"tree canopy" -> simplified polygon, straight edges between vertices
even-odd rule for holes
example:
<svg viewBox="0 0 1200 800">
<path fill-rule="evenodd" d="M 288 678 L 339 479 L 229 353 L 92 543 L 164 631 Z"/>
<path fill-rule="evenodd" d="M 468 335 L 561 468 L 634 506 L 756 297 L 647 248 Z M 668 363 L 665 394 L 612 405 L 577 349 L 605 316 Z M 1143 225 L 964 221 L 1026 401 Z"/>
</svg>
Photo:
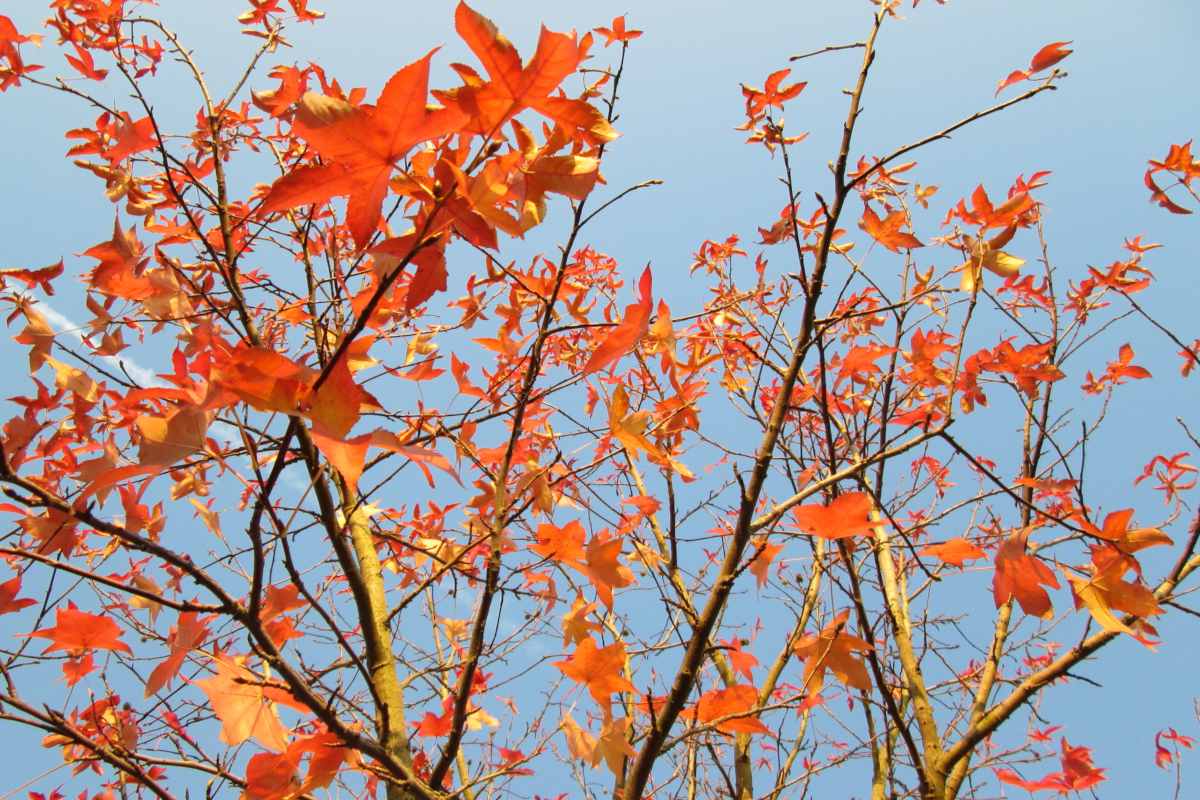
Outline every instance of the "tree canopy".
<svg viewBox="0 0 1200 800">
<path fill-rule="evenodd" d="M 481 797 L 770 798 L 832 794 L 922 800 L 1089 793 L 1113 776 L 1062 694 L 1082 686 L 1103 702 L 1146 689 L 1109 678 L 1120 646 L 1153 649 L 1190 630 L 1200 519 L 1189 500 L 1197 480 L 1192 393 L 1200 341 L 1169 313 L 1153 271 L 1171 259 L 1138 230 L 1096 265 L 1052 250 L 1051 170 L 1025 162 L 952 196 L 922 164 L 925 154 L 1035 104 L 1050 132 L 1076 43 L 1046 39 L 998 75 L 949 74 L 983 87 L 977 108 L 924 118 L 916 138 L 894 141 L 887 122 L 866 116 L 888 36 L 942 3 L 862 2 L 860 39 L 805 42 L 763 75 L 729 77 L 738 139 L 773 175 L 754 191 L 773 198 L 770 219 L 737 219 L 741 233 L 696 231 L 696 248 L 668 263 L 614 258 L 603 221 L 630 203 L 672 226 L 687 225 L 686 211 L 652 205 L 662 182 L 650 174 L 619 184 L 608 165 L 639 143 L 623 131 L 622 93 L 637 81 L 638 16 L 624 14 L 595 27 L 512 36 L 466 1 L 443 14 L 462 63 L 426 41 L 360 88 L 288 40 L 329 23 L 305 0 L 254 0 L 235 20 L 250 55 L 218 83 L 205 65 L 238 50 L 202 51 L 151 2 L 55 0 L 43 34 L 0 15 L 0 90 L 74 102 L 65 155 L 83 178 L 68 190 L 106 197 L 104 215 L 60 220 L 97 242 L 74 254 L 42 241 L 43 262 L 0 268 L 0 292 L 16 353 L 0 444 L 5 573 L 0 578 L 0 721 L 49 753 L 55 769 L 20 790 L 39 798 L 239 796 L 256 800 L 341 796 L 444 800 Z M 1169 220 L 1200 208 L 1191 144 L 1165 132 L 1157 151 L 1138 154 L 1126 190 Z M 1190 713 L 1160 722 L 1139 763 L 1181 793 Z M 836 119 L 805 114 L 805 101 L 832 62 L 844 87 Z M 1145 386 L 1173 425 L 1143 425 Z M 744 186 L 704 199 L 736 215 Z"/>
</svg>

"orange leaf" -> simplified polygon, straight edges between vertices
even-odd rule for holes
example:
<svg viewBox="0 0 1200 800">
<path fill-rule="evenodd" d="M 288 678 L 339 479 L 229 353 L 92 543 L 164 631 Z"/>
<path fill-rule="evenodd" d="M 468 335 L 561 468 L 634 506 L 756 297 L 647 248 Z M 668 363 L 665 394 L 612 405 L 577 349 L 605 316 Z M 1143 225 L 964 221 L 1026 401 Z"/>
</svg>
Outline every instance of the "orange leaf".
<svg viewBox="0 0 1200 800">
<path fill-rule="evenodd" d="M 470 367 L 468 363 L 461 360 L 452 353 L 451 356 L 451 372 L 457 384 L 459 394 L 469 397 L 484 398 L 485 394 L 483 390 L 471 383 L 468 374 Z"/>
<path fill-rule="evenodd" d="M 591 734 L 580 726 L 568 713 L 563 719 L 560 726 L 567 741 L 568 750 L 573 758 L 589 761 L 594 767 L 599 760 L 596 756 L 596 740 Z"/>
<path fill-rule="evenodd" d="M 759 118 L 772 107 L 783 110 L 785 102 L 798 96 L 807 87 L 807 82 L 796 82 L 786 87 L 782 86 L 782 82 L 791 72 L 791 68 L 785 68 L 771 73 L 767 78 L 763 89 L 742 85 L 741 89 L 745 100 L 745 113 L 750 119 L 755 120 Z"/>
<path fill-rule="evenodd" d="M 11 278 L 23 282 L 27 287 L 32 288 L 37 285 L 48 295 L 53 295 L 54 291 L 52 281 L 63 273 L 64 267 L 63 260 L 56 263 L 39 269 L 13 268 L 0 269 L 0 287 L 4 287 L 6 279 Z"/>
<path fill-rule="evenodd" d="M 604 340 L 593 352 L 583 370 L 584 375 L 606 368 L 633 349 L 648 330 L 650 316 L 652 312 L 652 274 L 648 265 L 639 280 L 639 301 L 628 306 L 623 320 L 607 334 Z"/>
<path fill-rule="evenodd" d="M 531 545 L 529 549 L 536 554 L 545 558 L 578 567 L 582 566 L 584 555 L 584 543 L 586 532 L 579 520 L 573 520 L 561 527 L 549 523 L 540 524 L 536 532 L 536 543 Z"/>
<path fill-rule="evenodd" d="M 143 249 L 132 226 L 127 232 L 121 229 L 118 218 L 114 223 L 114 233 L 109 241 L 98 243 L 85 251 L 84 255 L 97 259 L 100 263 L 89 274 L 87 280 L 91 287 L 100 293 L 128 300 L 145 300 L 156 291 L 149 279 L 142 274 L 147 262 L 142 257 Z"/>
<path fill-rule="evenodd" d="M 158 144 L 152 119 L 148 116 L 133 122 L 127 112 L 122 112 L 116 126 L 116 136 L 114 144 L 102 153 L 103 157 L 110 162 L 120 161 L 135 153 L 156 148 Z"/>
<path fill-rule="evenodd" d="M 598 535 L 589 540 L 586 552 L 586 573 L 595 587 L 601 600 L 611 609 L 613 604 L 612 589 L 630 585 L 634 580 L 632 571 L 618 561 L 623 544 L 622 538 L 601 539 Z"/>
<path fill-rule="evenodd" d="M 309 432 L 313 442 L 329 462 L 339 473 L 349 488 L 355 488 L 364 468 L 366 455 L 371 442 L 371 434 L 365 434 L 346 440 L 324 434 L 316 429 Z"/>
<path fill-rule="evenodd" d="M 523 65 L 519 53 L 509 40 L 500 33 L 492 21 L 474 11 L 464 2 L 460 2 L 455 13 L 456 31 L 481 62 L 491 81 L 485 83 L 468 68 L 459 67 L 459 72 L 469 76 L 467 85 L 451 92 L 438 93 L 439 97 L 454 100 L 472 116 L 471 130 L 488 136 L 525 108 L 531 108 L 569 128 L 581 129 L 594 144 L 611 141 L 618 135 L 601 113 L 584 101 L 550 96 L 565 78 L 575 71 L 584 54 L 574 34 L 569 35 L 542 28 L 534 55 L 527 65 Z"/>
<path fill-rule="evenodd" d="M 699 724 L 708 724 L 716 722 L 715 729 L 727 733 L 771 733 L 770 729 L 757 718 L 758 693 L 753 685 L 737 685 L 721 689 L 709 691 L 701 696 L 692 710 Z"/>
<path fill-rule="evenodd" d="M 1148 547 L 1172 544 L 1172 539 L 1159 529 L 1151 528 L 1130 529 L 1134 509 L 1130 508 L 1111 512 L 1105 518 L 1101 529 L 1085 519 L 1081 520 L 1080 527 L 1093 536 L 1109 541 L 1121 552 L 1132 554 Z"/>
<path fill-rule="evenodd" d="M 194 612 L 181 612 L 176 626 L 172 627 L 168 638 L 169 654 L 167 658 L 159 662 L 150 675 L 146 683 L 144 696 L 148 697 L 154 694 L 169 683 L 181 668 L 188 653 L 202 645 L 209 633 L 207 625 L 208 617 L 202 618 Z"/>
<path fill-rule="evenodd" d="M 69 602 L 67 607 L 57 609 L 55 626 L 34 631 L 26 636 L 51 639 L 51 642 L 43 652 L 47 653 L 57 650 L 63 650 L 77 654 L 96 649 L 105 649 L 132 654 L 130 647 L 119 639 L 122 634 L 121 628 L 109 617 L 90 614 L 79 610 L 74 604 Z"/>
<path fill-rule="evenodd" d="M 609 407 L 609 424 L 611 433 L 628 451 L 630 458 L 635 458 L 640 450 L 650 454 L 656 454 L 658 449 L 645 435 L 645 431 L 650 421 L 650 413 L 644 410 L 630 413 L 628 395 L 623 385 L 618 385 L 614 391 Z"/>
<path fill-rule="evenodd" d="M 194 681 L 208 696 L 210 704 L 222 725 L 220 740 L 228 745 L 235 746 L 251 738 L 270 750 L 283 753 L 287 748 L 287 730 L 279 720 L 273 704 L 265 694 L 265 688 L 259 677 L 243 666 L 244 659 L 219 656 L 213 658 L 217 673 L 211 678 Z"/>
<path fill-rule="evenodd" d="M 592 632 L 598 632 L 601 628 L 600 624 L 589 621 L 587 617 L 596 610 L 596 602 L 585 603 L 584 597 L 577 595 L 570 610 L 562 616 L 563 646 L 580 642 L 589 637 Z"/>
<path fill-rule="evenodd" d="M 1163 613 L 1153 592 L 1139 581 L 1133 582 L 1124 580 L 1125 573 L 1131 569 L 1140 569 L 1132 557 L 1112 547 L 1099 547 L 1094 550 L 1091 578 L 1083 578 L 1067 573 L 1077 609 L 1085 606 L 1100 625 L 1110 631 L 1127 633 L 1141 639 L 1134 631 L 1115 616 L 1113 610 L 1139 617 L 1146 617 Z"/>
<path fill-rule="evenodd" d="M 13 340 L 19 343 L 29 345 L 31 349 L 28 358 L 29 368 L 31 372 L 38 370 L 46 363 L 53 348 L 55 339 L 55 332 L 43 315 L 27 304 L 19 309 L 26 320 L 26 327 Z"/>
<path fill-rule="evenodd" d="M 280 83 L 279 87 L 273 90 L 251 91 L 251 99 L 255 106 L 274 117 L 283 116 L 290 106 L 298 100 L 303 94 L 307 78 L 296 66 L 278 66 L 269 73 L 270 77 L 277 79 Z"/>
<path fill-rule="evenodd" d="M 805 661 L 804 686 L 810 697 L 819 693 L 823 685 L 825 670 L 831 671 L 844 685 L 864 691 L 869 691 L 871 686 L 870 678 L 862 661 L 854 654 L 869 651 L 874 648 L 869 642 L 844 632 L 850 611 L 843 610 L 817 635 L 807 634 L 797 641 L 793 648 L 797 656 Z"/>
<path fill-rule="evenodd" d="M 315 391 L 311 391 L 301 402 L 300 408 L 305 415 L 314 421 L 316 427 L 329 436 L 344 437 L 358 420 L 362 409 L 380 409 L 378 401 L 355 382 L 346 358 L 342 356 L 328 372 L 327 379 Z"/>
<path fill-rule="evenodd" d="M 569 659 L 552 664 L 572 680 L 585 685 L 592 696 L 603 708 L 608 710 L 613 692 L 635 691 L 635 687 L 622 674 L 626 658 L 624 643 L 619 641 L 599 649 L 592 638 L 588 637 L 581 641 Z"/>
<path fill-rule="evenodd" d="M 783 544 L 769 544 L 764 537 L 759 537 L 755 542 L 755 552 L 750 562 L 748 569 L 756 577 L 758 589 L 763 588 L 768 580 L 770 567 L 774 559 L 783 548 Z"/>
<path fill-rule="evenodd" d="M 948 564 L 962 568 L 965 561 L 983 558 L 987 555 L 977 545 L 962 537 L 957 537 L 939 544 L 928 545 L 920 550 L 921 554 L 936 557 Z"/>
<path fill-rule="evenodd" d="M 299 759 L 291 753 L 257 753 L 248 760 L 246 767 L 245 789 L 242 800 L 283 800 L 295 796 L 301 785 L 297 775 Z"/>
<path fill-rule="evenodd" d="M 210 381 L 260 411 L 274 411 L 291 415 L 299 412 L 301 400 L 306 397 L 315 376 L 312 370 L 297 364 L 285 356 L 264 347 L 240 345 L 231 350 L 225 360 L 214 368 Z"/>
<path fill-rule="evenodd" d="M 164 417 L 141 415 L 134 421 L 141 435 L 139 443 L 139 465 L 168 465 L 173 464 L 204 448 L 207 430 L 211 421 L 211 414 L 198 405 L 188 404 L 179 407 Z"/>
<path fill-rule="evenodd" d="M 912 233 L 904 232 L 900 230 L 908 221 L 907 214 L 902 210 L 896 210 L 883 220 L 867 205 L 864 209 L 864 214 L 859 224 L 861 229 L 890 251 L 898 253 L 903 249 L 907 250 L 924 246 Z"/>
<path fill-rule="evenodd" d="M 835 540 L 860 535 L 874 536 L 874 529 L 884 523 L 872 519 L 873 504 L 869 495 L 861 492 L 852 492 L 839 495 L 829 505 L 817 504 L 802 505 L 792 510 L 799 528 L 824 539 Z"/>
<path fill-rule="evenodd" d="M 995 572 L 993 582 L 993 591 L 995 602 L 998 608 L 1010 599 L 1016 599 L 1025 613 L 1044 618 L 1053 616 L 1052 602 L 1043 585 L 1056 589 L 1061 586 L 1054 574 L 1041 559 L 1026 552 L 1026 544 L 1030 529 L 1026 528 L 1005 540 L 998 549 L 995 559 Z"/>
<path fill-rule="evenodd" d="M 308 601 L 301 597 L 299 588 L 293 584 L 286 586 L 270 586 L 266 587 L 262 604 L 259 613 L 259 619 L 265 622 L 273 619 L 289 611 L 307 607 Z"/>
<path fill-rule="evenodd" d="M 644 33 L 640 30 L 632 30 L 626 28 L 626 20 L 625 15 L 614 17 L 610 27 L 598 27 L 593 30 L 605 36 L 606 40 L 603 46 L 607 47 L 615 42 L 619 42 L 624 43 L 640 37 Z"/>
<path fill-rule="evenodd" d="M 363 249 L 376 230 L 394 164 L 416 145 L 456 131 L 466 120 L 458 108 L 431 108 L 426 104 L 430 63 L 434 51 L 396 72 L 386 84 L 376 105 L 353 106 L 345 100 L 311 92 L 303 94 L 295 113 L 293 131 L 323 157 L 325 164 L 298 167 L 274 183 L 257 211 L 260 216 L 302 205 L 324 202 L 335 196 L 349 196 L 345 220 L 357 246 Z"/>
<path fill-rule="evenodd" d="M 71 391 L 80 399 L 90 403 L 95 402 L 99 397 L 99 386 L 86 372 L 51 357 L 45 357 L 45 363 L 50 365 L 55 372 L 55 384 L 58 389 Z"/>
<path fill-rule="evenodd" d="M 327 787 L 336 776 L 343 764 L 358 762 L 354 752 L 346 746 L 336 735 L 326 730 L 313 735 L 296 739 L 288 749 L 288 754 L 300 759 L 304 755 L 310 755 L 308 767 L 304 782 L 299 791 L 303 793 L 313 789 Z"/>
<path fill-rule="evenodd" d="M 407 459 L 421 470 L 430 488 L 434 488 L 435 484 L 430 467 L 435 467 L 444 472 L 461 485 L 458 475 L 447 458 L 432 448 L 405 444 L 401 438 L 392 432 L 382 429 L 377 429 L 370 434 L 372 446 L 391 451 Z"/>
</svg>

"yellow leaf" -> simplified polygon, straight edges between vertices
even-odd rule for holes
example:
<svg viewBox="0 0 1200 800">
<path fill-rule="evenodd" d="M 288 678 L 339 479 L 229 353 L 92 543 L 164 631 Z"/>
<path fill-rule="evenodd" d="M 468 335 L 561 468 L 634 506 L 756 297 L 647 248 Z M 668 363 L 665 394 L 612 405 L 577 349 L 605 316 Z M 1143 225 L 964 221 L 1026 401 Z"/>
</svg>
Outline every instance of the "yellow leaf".
<svg viewBox="0 0 1200 800">
<path fill-rule="evenodd" d="M 55 382 L 57 388 L 71 391 L 88 402 L 94 402 L 98 399 L 99 393 L 97 384 L 84 372 L 46 355 L 44 362 L 52 366 L 56 374 Z"/>
<path fill-rule="evenodd" d="M 576 644 L 590 637 L 591 631 L 599 631 L 602 626 L 588 620 L 588 615 L 594 612 L 596 608 L 596 601 L 585 603 L 582 596 L 577 595 L 570 611 L 562 616 L 563 645 Z"/>
<path fill-rule="evenodd" d="M 139 464 L 144 465 L 168 465 L 173 464 L 204 448 L 206 433 L 211 421 L 211 414 L 196 404 L 181 407 L 164 417 L 141 415 L 134 421 L 141 435 L 139 446 Z"/>
<path fill-rule="evenodd" d="M 623 386 L 618 386 L 614 392 L 609 409 L 609 419 L 611 434 L 629 451 L 630 457 L 635 457 L 639 451 L 655 453 L 658 448 L 644 436 L 650 419 L 649 411 L 641 411 L 629 414 L 629 398 Z"/>
<path fill-rule="evenodd" d="M 564 734 L 570 754 L 574 758 L 587 761 L 594 766 L 598 761 L 595 738 L 585 730 L 568 714 L 563 717 L 560 727 Z"/>
<path fill-rule="evenodd" d="M 1076 601 L 1076 607 L 1086 606 L 1093 617 L 1102 627 L 1111 632 L 1123 632 L 1140 639 L 1136 632 L 1116 617 L 1113 610 L 1143 618 L 1163 613 L 1152 591 L 1139 581 L 1133 582 L 1124 580 L 1125 572 L 1137 568 L 1137 561 L 1131 556 L 1111 547 L 1094 549 L 1093 555 L 1092 576 L 1086 579 L 1067 573 Z"/>
<path fill-rule="evenodd" d="M 623 718 L 607 720 L 603 725 L 600 738 L 596 745 L 593 760 L 593 766 L 602 758 L 612 773 L 620 778 L 623 774 L 624 759 L 638 755 L 628 741 L 628 718 Z"/>
<path fill-rule="evenodd" d="M 963 236 L 963 244 L 971 256 L 957 268 L 962 272 L 960 287 L 964 292 L 974 292 L 979 285 L 983 268 L 1005 278 L 1016 275 L 1025 261 L 1000 249 L 1011 240 L 1016 228 L 1011 226 L 989 240 L 979 239 L 969 236 Z"/>
</svg>

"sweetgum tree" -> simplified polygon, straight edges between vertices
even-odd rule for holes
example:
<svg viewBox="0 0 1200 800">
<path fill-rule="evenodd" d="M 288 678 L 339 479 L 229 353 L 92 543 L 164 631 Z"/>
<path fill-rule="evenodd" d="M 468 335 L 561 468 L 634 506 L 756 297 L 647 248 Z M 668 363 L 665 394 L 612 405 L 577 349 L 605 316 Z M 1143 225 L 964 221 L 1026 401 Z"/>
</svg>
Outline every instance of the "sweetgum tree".
<svg viewBox="0 0 1200 800">
<path fill-rule="evenodd" d="M 1086 453 L 1120 411 L 1123 384 L 1150 379 L 1143 352 L 1176 351 L 1186 380 L 1200 346 L 1156 320 L 1146 253 L 1157 246 L 1132 237 L 1108 267 L 1057 269 L 1045 247 L 1041 171 L 945 200 L 912 160 L 925 146 L 1056 89 L 1070 42 L 1050 42 L 999 84 L 995 104 L 883 153 L 861 154 L 854 142 L 877 51 L 898 19 L 896 0 L 870 6 L 864 39 L 809 52 L 743 90 L 743 133 L 780 172 L 779 212 L 753 242 L 703 241 L 688 268 L 616 264 L 587 225 L 628 194 L 655 185 L 609 186 L 603 160 L 636 141 L 616 140 L 626 54 L 640 35 L 623 16 L 581 35 L 543 29 L 536 41 L 513 43 L 465 2 L 447 20 L 474 56 L 451 85 L 430 87 L 434 50 L 364 89 L 347 87 L 317 63 L 284 50 L 288 27 L 322 18 L 302 0 L 257 0 L 237 19 L 259 47 L 232 85 L 210 84 L 198 54 L 145 3 L 55 0 L 43 35 L 0 17 L 0 88 L 71 94 L 81 112 L 66 154 L 114 204 L 115 220 L 77 220 L 101 241 L 68 262 L 3 269 L 0 289 L 29 374 L 5 383 L 17 410 L 4 422 L 0 468 L 7 522 L 0 613 L 12 615 L 0 665 L 0 713 L 13 734 L 35 734 L 71 771 L 62 791 L 91 797 L 241 796 L 269 800 L 330 794 L 414 799 L 551 796 L 784 798 L 838 786 L 871 798 L 995 797 L 1001 791 L 1085 793 L 1106 779 L 1079 732 L 1048 724 L 1056 688 L 1122 636 L 1152 647 L 1161 615 L 1182 612 L 1200 529 L 1182 499 L 1195 482 L 1186 425 L 1134 479 L 1158 486 L 1168 503 L 1142 506 L 1089 488 Z M 834 153 L 809 153 L 782 111 L 803 102 L 803 67 L 833 52 L 854 59 L 843 120 L 811 120 L 841 131 Z M 1200 164 L 1178 144 L 1143 176 L 1151 198 L 1169 212 L 1188 213 Z M 56 331 L 44 298 L 74 281 L 82 266 L 84 330 Z M 708 284 L 709 300 L 696 308 L 669 308 L 662 286 L 685 275 Z M 541 225 L 561 243 L 533 259 L 506 259 L 506 247 Z M 1192 740 L 1171 728 L 1157 738 L 1159 765 L 1172 766 Z M 190 92 L 159 94 L 158 72 L 182 73 Z M 819 185 L 800 186 L 795 165 L 829 164 Z M 191 123 L 170 128 L 164 109 L 183 109 Z M 917 207 L 945 218 L 917 228 Z"/>
</svg>

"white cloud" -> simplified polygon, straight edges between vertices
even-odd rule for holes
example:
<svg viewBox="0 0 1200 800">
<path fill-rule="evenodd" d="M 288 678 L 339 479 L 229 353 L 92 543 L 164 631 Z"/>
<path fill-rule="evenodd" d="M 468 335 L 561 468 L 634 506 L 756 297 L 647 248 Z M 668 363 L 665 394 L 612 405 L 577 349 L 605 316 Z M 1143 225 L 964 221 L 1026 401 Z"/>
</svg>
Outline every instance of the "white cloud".
<svg viewBox="0 0 1200 800">
<path fill-rule="evenodd" d="M 122 370 L 135 380 L 140 385 L 146 387 L 168 385 L 158 377 L 154 371 L 144 367 L 129 359 L 114 355 L 99 357 L 104 361 Z M 46 302 L 39 300 L 35 304 L 38 310 L 58 333 L 67 335 L 81 342 L 83 341 L 82 326 L 61 313 Z"/>
</svg>

